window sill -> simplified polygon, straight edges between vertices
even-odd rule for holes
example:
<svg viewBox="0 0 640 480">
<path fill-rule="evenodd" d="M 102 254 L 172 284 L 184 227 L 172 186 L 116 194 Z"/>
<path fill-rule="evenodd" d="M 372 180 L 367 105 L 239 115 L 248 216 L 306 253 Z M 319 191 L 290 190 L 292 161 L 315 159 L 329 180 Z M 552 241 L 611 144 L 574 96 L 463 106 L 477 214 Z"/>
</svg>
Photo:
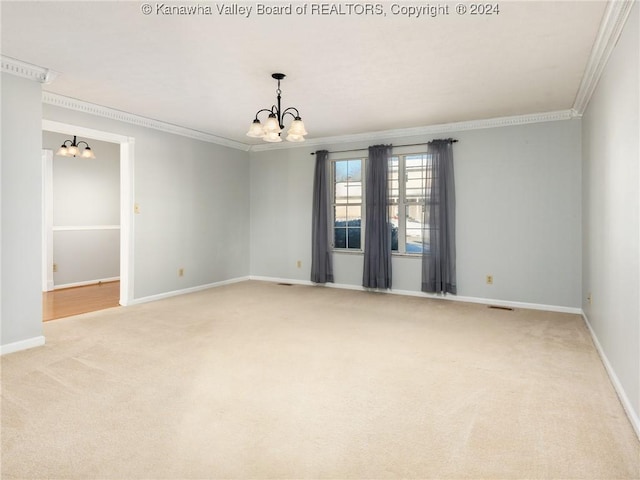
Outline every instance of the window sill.
<svg viewBox="0 0 640 480">
<path fill-rule="evenodd" d="M 358 250 L 354 249 L 350 250 L 344 249 L 332 249 L 332 252 L 336 254 L 357 255 L 361 255 L 365 252 L 362 250 Z M 419 259 L 422 257 L 422 254 L 397 253 L 392 253 L 392 257 L 412 258 Z"/>
</svg>

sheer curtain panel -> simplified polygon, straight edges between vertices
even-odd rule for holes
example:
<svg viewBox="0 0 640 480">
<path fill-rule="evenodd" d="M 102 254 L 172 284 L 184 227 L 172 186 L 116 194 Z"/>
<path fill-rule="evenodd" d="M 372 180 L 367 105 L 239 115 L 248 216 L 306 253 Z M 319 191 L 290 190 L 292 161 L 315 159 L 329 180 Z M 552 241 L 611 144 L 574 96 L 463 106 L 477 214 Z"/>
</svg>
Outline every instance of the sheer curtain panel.
<svg viewBox="0 0 640 480">
<path fill-rule="evenodd" d="M 392 287 L 391 256 L 391 225 L 389 221 L 388 194 L 388 165 L 392 150 L 392 145 L 378 145 L 369 147 L 369 155 L 366 168 L 365 183 L 365 236 L 363 286 L 367 288 L 388 289 Z"/>
<path fill-rule="evenodd" d="M 422 266 L 422 291 L 429 293 L 457 294 L 456 275 L 455 216 L 455 187 L 453 162 L 452 139 L 434 140 L 428 144 L 427 179 L 425 183 L 425 197 Z"/>
<path fill-rule="evenodd" d="M 312 248 L 311 281 L 315 283 L 321 283 L 334 282 L 330 233 L 331 210 L 330 205 L 330 183 L 328 151 L 322 150 L 316 152 L 316 160 L 314 176 L 312 216 Z"/>
</svg>

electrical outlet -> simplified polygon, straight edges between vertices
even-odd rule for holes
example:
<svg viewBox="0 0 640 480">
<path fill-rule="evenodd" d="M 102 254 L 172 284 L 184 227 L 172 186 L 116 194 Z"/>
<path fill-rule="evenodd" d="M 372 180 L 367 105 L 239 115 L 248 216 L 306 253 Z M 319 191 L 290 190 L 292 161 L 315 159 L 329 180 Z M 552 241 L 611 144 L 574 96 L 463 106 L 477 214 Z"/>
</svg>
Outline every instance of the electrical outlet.
<svg viewBox="0 0 640 480">
<path fill-rule="evenodd" d="M 54 273 L 58 272 L 58 267 L 57 263 L 53 263 L 53 267 L 52 270 Z"/>
<path fill-rule="evenodd" d="M 487 275 L 486 278 L 486 284 L 491 285 L 493 284 L 493 276 L 491 275 Z"/>
<path fill-rule="evenodd" d="M 179 277 L 183 277 L 184 275 L 184 268 L 179 268 L 178 271 L 178 275 Z"/>
<path fill-rule="evenodd" d="M 301 260 L 298 260 L 296 264 L 297 264 L 297 268 L 301 268 L 302 264 Z"/>
<path fill-rule="evenodd" d="M 589 292 L 587 298 L 587 300 L 590 306 L 592 303 L 592 294 L 593 293 Z"/>
</svg>

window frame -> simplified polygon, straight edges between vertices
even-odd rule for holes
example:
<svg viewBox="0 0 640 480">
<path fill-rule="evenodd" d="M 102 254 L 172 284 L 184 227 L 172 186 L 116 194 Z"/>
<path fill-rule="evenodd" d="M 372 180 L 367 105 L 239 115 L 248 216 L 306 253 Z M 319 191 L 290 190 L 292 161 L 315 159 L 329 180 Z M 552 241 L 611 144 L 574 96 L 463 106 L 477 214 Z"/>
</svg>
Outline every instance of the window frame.
<svg viewBox="0 0 640 480">
<path fill-rule="evenodd" d="M 329 159 L 330 163 L 331 192 L 330 198 L 332 213 L 331 229 L 332 233 L 331 238 L 331 245 L 332 251 L 339 253 L 356 253 L 360 254 L 364 252 L 365 230 L 365 206 L 366 190 L 365 183 L 366 165 L 368 157 L 360 155 L 350 155 L 340 156 Z M 337 203 L 335 195 L 336 191 L 336 163 L 345 161 L 360 161 L 361 167 L 361 200 L 359 204 L 341 203 Z M 335 246 L 335 228 L 336 218 L 335 214 L 336 206 L 348 206 L 350 205 L 360 205 L 360 248 L 344 248 Z M 348 237 L 348 227 L 347 232 Z"/>
<path fill-rule="evenodd" d="M 429 157 L 427 151 L 403 150 L 404 151 L 394 152 L 392 158 L 398 158 L 398 200 L 397 204 L 398 210 L 398 250 L 393 250 L 392 255 L 416 258 L 422 256 L 423 252 L 407 252 L 407 207 L 410 205 L 422 205 L 423 213 L 422 221 L 424 221 L 424 208 L 426 208 L 426 198 L 424 195 L 421 201 L 415 202 L 409 202 L 407 196 L 407 189 L 408 175 L 406 162 L 407 157 L 416 156 Z M 427 166 L 425 162 L 423 180 L 427 182 Z M 422 232 L 424 235 L 424 226 Z M 395 204 L 389 203 L 390 206 Z"/>
<path fill-rule="evenodd" d="M 330 173 L 331 181 L 331 206 L 332 210 L 331 233 L 331 248 L 334 253 L 360 254 L 364 253 L 366 218 L 365 206 L 366 202 L 366 170 L 368 162 L 368 155 L 355 155 L 347 153 L 343 153 L 330 157 L 331 169 Z M 335 207 L 348 204 L 337 204 L 335 197 L 336 174 L 335 162 L 344 161 L 355 161 L 361 161 L 362 188 L 361 211 L 361 228 L 360 249 L 335 247 Z M 392 251 L 392 255 L 414 258 L 420 258 L 424 252 L 412 253 L 406 251 L 406 232 L 407 218 L 406 209 L 407 205 L 406 188 L 407 180 L 406 157 L 415 156 L 423 156 L 428 157 L 428 152 L 424 149 L 417 150 L 414 145 L 414 148 L 400 147 L 396 148 L 391 158 L 398 158 L 398 250 Z M 422 197 L 422 209 L 426 208 L 426 197 Z M 424 178 L 427 179 L 426 164 Z M 393 204 L 389 201 L 388 208 Z"/>
</svg>

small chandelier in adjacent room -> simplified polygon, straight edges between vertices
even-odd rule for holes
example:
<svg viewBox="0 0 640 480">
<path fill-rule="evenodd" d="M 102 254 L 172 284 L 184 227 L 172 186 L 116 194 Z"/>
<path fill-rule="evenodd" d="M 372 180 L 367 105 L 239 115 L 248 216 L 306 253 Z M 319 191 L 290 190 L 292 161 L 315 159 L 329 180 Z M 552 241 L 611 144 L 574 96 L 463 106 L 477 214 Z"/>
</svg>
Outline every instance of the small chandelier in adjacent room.
<svg viewBox="0 0 640 480">
<path fill-rule="evenodd" d="M 81 158 L 91 159 L 95 159 L 96 158 L 93 152 L 89 146 L 87 142 L 83 141 L 77 142 L 75 135 L 72 140 L 65 140 L 59 149 L 56 153 L 56 155 L 67 157 L 75 157 L 79 154 Z M 86 146 L 81 151 L 80 144 L 85 144 Z M 71 144 L 67 145 L 68 141 Z"/>
<path fill-rule="evenodd" d="M 286 140 L 292 142 L 303 142 L 307 132 L 297 109 L 293 107 L 288 107 L 283 111 L 281 108 L 281 96 L 280 81 L 285 78 L 285 74 L 279 73 L 273 73 L 271 77 L 278 81 L 277 94 L 277 105 L 273 105 L 270 109 L 262 109 L 257 112 L 249 130 L 247 136 L 255 138 L 261 138 L 265 141 L 270 142 L 282 142 L 281 131 L 285 128 L 283 124 L 284 118 L 287 114 L 294 118 L 287 133 Z M 270 112 L 264 125 L 260 122 L 258 115 L 263 112 Z"/>
</svg>

